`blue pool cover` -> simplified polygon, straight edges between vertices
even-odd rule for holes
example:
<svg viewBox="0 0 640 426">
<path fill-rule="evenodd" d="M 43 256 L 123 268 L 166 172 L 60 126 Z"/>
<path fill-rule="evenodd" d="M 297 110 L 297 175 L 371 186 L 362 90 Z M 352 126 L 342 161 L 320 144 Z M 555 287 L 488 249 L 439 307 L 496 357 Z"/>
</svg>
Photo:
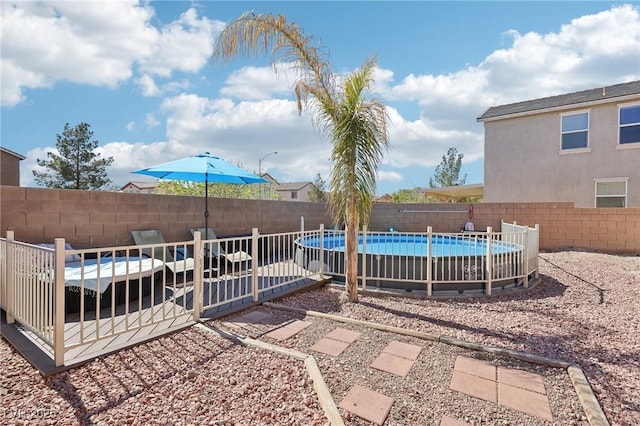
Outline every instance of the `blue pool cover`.
<svg viewBox="0 0 640 426">
<path fill-rule="evenodd" d="M 366 245 L 366 253 L 376 255 L 416 256 L 421 257 L 428 257 L 428 235 L 414 234 L 367 234 Z M 443 236 L 439 235 L 433 237 L 432 248 L 432 256 L 438 257 L 445 256 L 478 256 L 485 255 L 487 251 L 487 240 L 479 236 Z M 324 237 L 324 250 L 342 251 L 346 249 L 344 235 L 327 233 Z M 493 241 L 492 246 L 492 253 L 506 253 L 520 249 L 514 245 Z M 308 236 L 297 242 L 303 246 L 316 248 L 320 247 L 320 238 L 316 236 Z M 365 249 L 362 235 L 359 235 L 358 253 L 363 253 Z"/>
</svg>

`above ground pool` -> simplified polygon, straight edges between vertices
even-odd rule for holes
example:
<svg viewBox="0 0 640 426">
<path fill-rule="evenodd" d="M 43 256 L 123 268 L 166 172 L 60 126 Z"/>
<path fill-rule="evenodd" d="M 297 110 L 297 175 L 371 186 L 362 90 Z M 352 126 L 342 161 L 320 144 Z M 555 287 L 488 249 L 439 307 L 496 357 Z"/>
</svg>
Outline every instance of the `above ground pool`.
<svg viewBox="0 0 640 426">
<path fill-rule="evenodd" d="M 486 293 L 487 287 L 503 289 L 521 285 L 524 268 L 524 244 L 497 239 L 497 234 L 491 237 L 490 244 L 486 234 L 479 233 L 459 234 L 430 234 L 424 234 L 385 232 L 359 235 L 358 254 L 358 274 L 361 284 L 364 279 L 367 288 L 379 288 L 412 290 L 426 290 L 430 271 L 432 291 L 459 293 Z M 333 275 L 335 280 L 344 280 L 345 235 L 343 231 L 325 231 L 322 239 L 318 234 L 301 237 L 296 242 L 296 261 L 300 266 L 319 271 L 321 266 L 326 274 Z M 490 247 L 491 262 L 486 262 Z"/>
</svg>

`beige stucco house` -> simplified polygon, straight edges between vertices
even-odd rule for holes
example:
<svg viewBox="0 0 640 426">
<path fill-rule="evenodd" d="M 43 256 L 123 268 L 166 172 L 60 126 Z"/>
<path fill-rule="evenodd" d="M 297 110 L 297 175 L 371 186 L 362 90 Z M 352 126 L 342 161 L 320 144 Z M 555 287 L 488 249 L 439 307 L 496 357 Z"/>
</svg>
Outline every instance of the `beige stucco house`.
<svg viewBox="0 0 640 426">
<path fill-rule="evenodd" d="M 158 181 L 148 182 L 144 182 L 130 181 L 120 188 L 120 192 L 135 193 L 158 193 L 158 185 L 159 187 Z"/>
<path fill-rule="evenodd" d="M 280 199 L 288 201 L 309 201 L 309 197 L 312 187 L 312 182 L 292 182 L 288 183 L 279 183 L 276 189 L 280 195 Z"/>
<path fill-rule="evenodd" d="M 640 207 L 640 81 L 634 81 L 579 92 L 492 107 L 477 119 L 485 125 L 484 202 L 549 202 L 572 201 L 576 207 Z"/>
<path fill-rule="evenodd" d="M 0 185 L 20 186 L 20 161 L 25 160 L 24 156 L 0 146 Z"/>
</svg>

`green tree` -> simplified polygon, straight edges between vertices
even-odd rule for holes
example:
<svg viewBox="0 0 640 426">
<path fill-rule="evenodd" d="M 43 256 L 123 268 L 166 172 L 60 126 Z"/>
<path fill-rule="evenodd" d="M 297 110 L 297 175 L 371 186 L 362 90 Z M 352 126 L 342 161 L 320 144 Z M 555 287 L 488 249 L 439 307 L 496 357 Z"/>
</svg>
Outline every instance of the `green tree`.
<svg viewBox="0 0 640 426">
<path fill-rule="evenodd" d="M 89 124 L 83 122 L 72 128 L 66 123 L 61 134 L 56 135 L 57 142 L 56 147 L 59 154 L 47 152 L 47 160 L 37 159 L 37 164 L 49 170 L 44 172 L 32 170 L 37 184 L 51 188 L 77 189 L 90 190 L 102 189 L 112 184 L 106 172 L 106 167 L 113 163 L 113 157 L 100 158 L 100 154 L 95 152 L 99 141 L 92 140 L 93 134 Z"/>
<path fill-rule="evenodd" d="M 240 185 L 236 184 L 214 183 L 209 183 L 208 194 L 210 198 L 254 199 L 260 199 L 260 184 Z M 205 183 L 185 181 L 161 180 L 158 186 L 158 192 L 170 195 L 198 196 L 205 197 Z M 263 194 L 263 198 L 268 199 L 279 199 L 279 194 L 275 191 L 268 190 Z"/>
<path fill-rule="evenodd" d="M 326 182 L 322 178 L 320 174 L 318 173 L 313 183 L 312 184 L 311 189 L 309 193 L 309 201 L 316 202 L 327 202 L 326 189 L 325 191 L 326 186 Z"/>
<path fill-rule="evenodd" d="M 447 154 L 442 156 L 442 162 L 437 166 L 433 177 L 429 179 L 429 187 L 432 188 L 447 187 L 460 185 L 464 185 L 466 180 L 466 173 L 461 179 L 460 176 L 463 155 L 462 153 L 458 154 L 457 149 L 453 147 L 448 149 Z"/>
<path fill-rule="evenodd" d="M 402 189 L 392 194 L 392 203 L 419 203 L 424 202 L 424 195 L 419 191 L 415 189 Z"/>
<path fill-rule="evenodd" d="M 332 140 L 332 175 L 330 183 L 329 209 L 336 223 L 344 223 L 346 227 L 346 247 L 347 269 L 345 289 L 348 301 L 357 302 L 357 251 L 359 226 L 368 224 L 373 198 L 375 194 L 375 177 L 384 152 L 388 147 L 387 110 L 382 101 L 367 95 L 376 66 L 375 57 L 368 58 L 360 69 L 344 76 L 336 76 L 332 73 L 326 49 L 317 45 L 313 36 L 307 35 L 294 23 L 288 23 L 285 16 L 247 12 L 226 26 L 216 41 L 212 57 L 227 61 L 242 55 L 270 54 L 270 61 L 273 66 L 280 62 L 293 62 L 297 75 L 293 89 L 295 94 L 299 113 L 306 109 L 312 112 L 314 125 Z"/>
</svg>

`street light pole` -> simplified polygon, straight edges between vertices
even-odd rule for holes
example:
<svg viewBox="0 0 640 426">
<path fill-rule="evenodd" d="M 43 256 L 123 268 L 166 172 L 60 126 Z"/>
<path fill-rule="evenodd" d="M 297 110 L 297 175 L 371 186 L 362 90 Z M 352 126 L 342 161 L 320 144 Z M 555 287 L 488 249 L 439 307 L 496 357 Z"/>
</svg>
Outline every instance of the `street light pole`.
<svg viewBox="0 0 640 426">
<path fill-rule="evenodd" d="M 265 155 L 259 159 L 259 171 L 258 176 L 262 177 L 262 171 L 261 164 L 262 166 L 262 161 L 271 155 L 274 155 L 279 153 L 276 151 L 272 152 L 271 152 Z M 260 199 L 263 199 L 263 184 L 261 184 L 260 191 Z"/>
</svg>

